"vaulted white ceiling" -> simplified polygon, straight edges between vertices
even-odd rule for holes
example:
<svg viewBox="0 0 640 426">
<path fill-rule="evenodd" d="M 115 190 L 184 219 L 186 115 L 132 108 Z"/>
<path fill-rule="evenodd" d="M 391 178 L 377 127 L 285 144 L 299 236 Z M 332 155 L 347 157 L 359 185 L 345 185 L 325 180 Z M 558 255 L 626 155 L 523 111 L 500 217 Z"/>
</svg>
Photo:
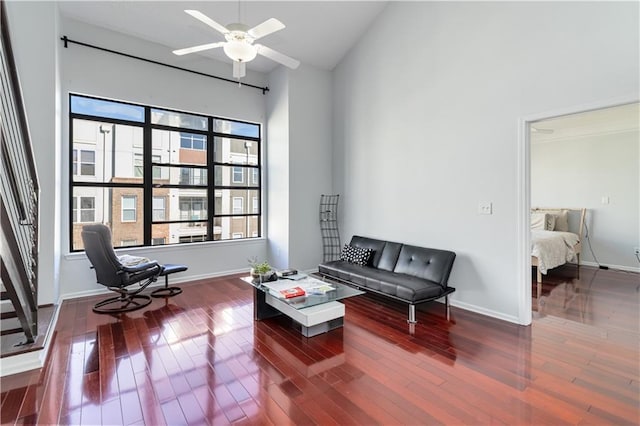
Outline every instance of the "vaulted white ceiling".
<svg viewBox="0 0 640 426">
<path fill-rule="evenodd" d="M 169 50 L 225 40 L 221 34 L 184 13 L 184 9 L 197 9 L 222 25 L 240 21 L 251 27 L 273 17 L 283 22 L 287 28 L 263 38 L 260 43 L 310 65 L 327 70 L 333 69 L 354 44 L 358 41 L 386 5 L 384 1 L 255 1 L 251 2 L 222 1 L 60 1 L 60 11 L 63 16 L 167 46 Z M 278 65 L 274 62 L 260 56 L 246 65 L 249 69 L 268 73 Z M 195 54 L 231 63 L 221 48 Z"/>
</svg>

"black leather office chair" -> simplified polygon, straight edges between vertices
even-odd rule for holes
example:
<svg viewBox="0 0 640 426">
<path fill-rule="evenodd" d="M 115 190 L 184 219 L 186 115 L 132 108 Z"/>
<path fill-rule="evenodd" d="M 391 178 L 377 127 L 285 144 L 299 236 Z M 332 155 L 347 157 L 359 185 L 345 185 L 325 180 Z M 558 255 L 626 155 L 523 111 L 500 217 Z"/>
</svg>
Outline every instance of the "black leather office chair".
<svg viewBox="0 0 640 426">
<path fill-rule="evenodd" d="M 105 286 L 120 295 L 102 301 L 94 305 L 93 311 L 99 313 L 116 313 L 132 311 L 144 307 L 151 303 L 150 296 L 139 294 L 150 284 L 156 281 L 163 271 L 163 266 L 154 261 L 143 262 L 134 266 L 127 266 L 121 263 L 112 246 L 110 229 L 106 226 L 101 224 L 83 226 L 82 237 L 86 254 L 95 270 L 98 283 Z M 130 290 L 126 288 L 136 283 L 141 283 L 136 289 Z"/>
</svg>

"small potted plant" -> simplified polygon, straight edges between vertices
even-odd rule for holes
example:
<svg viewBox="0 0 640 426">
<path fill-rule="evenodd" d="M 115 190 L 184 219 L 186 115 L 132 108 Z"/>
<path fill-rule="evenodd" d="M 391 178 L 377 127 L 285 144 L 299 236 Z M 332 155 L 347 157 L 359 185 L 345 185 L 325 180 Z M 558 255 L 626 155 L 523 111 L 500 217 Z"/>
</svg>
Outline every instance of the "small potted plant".
<svg viewBox="0 0 640 426">
<path fill-rule="evenodd" d="M 247 260 L 251 268 L 250 274 L 254 281 L 264 282 L 273 281 L 272 275 L 275 275 L 272 270 L 272 268 L 267 261 L 258 262 L 256 257 L 253 257 Z"/>
</svg>

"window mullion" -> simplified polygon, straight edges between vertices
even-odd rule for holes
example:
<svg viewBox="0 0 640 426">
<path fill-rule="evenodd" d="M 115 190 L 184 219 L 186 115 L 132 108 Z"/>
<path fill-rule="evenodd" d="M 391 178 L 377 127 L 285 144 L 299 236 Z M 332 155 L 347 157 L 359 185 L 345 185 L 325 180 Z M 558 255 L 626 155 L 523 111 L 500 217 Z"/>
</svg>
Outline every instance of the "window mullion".
<svg viewBox="0 0 640 426">
<path fill-rule="evenodd" d="M 215 186 L 214 182 L 215 178 L 214 171 L 214 161 L 215 155 L 214 151 L 215 147 L 213 132 L 214 126 L 214 121 L 213 117 L 208 117 L 208 131 L 206 144 L 207 154 L 207 199 L 208 203 L 207 214 L 207 240 L 212 241 L 214 238 L 214 231 L 215 201 Z"/>
<path fill-rule="evenodd" d="M 143 182 L 144 186 L 143 195 L 143 237 L 145 246 L 151 245 L 153 213 L 152 203 L 153 191 L 152 141 L 151 118 L 151 107 L 145 106 L 145 121 L 143 131 Z"/>
</svg>

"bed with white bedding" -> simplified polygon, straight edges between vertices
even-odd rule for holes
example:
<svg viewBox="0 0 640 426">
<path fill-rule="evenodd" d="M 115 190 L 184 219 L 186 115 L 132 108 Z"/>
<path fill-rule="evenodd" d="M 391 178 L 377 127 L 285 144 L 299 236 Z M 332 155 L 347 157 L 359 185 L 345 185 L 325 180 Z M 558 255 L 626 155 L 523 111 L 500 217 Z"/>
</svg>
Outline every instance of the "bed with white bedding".
<svg viewBox="0 0 640 426">
<path fill-rule="evenodd" d="M 586 214 L 586 209 L 534 208 L 531 212 L 531 256 L 532 266 L 537 267 L 537 292 L 539 298 L 541 291 L 542 275 L 546 275 L 549 270 L 569 262 L 576 262 L 579 269 L 579 258 L 581 251 L 582 230 L 584 229 L 584 222 Z"/>
</svg>

